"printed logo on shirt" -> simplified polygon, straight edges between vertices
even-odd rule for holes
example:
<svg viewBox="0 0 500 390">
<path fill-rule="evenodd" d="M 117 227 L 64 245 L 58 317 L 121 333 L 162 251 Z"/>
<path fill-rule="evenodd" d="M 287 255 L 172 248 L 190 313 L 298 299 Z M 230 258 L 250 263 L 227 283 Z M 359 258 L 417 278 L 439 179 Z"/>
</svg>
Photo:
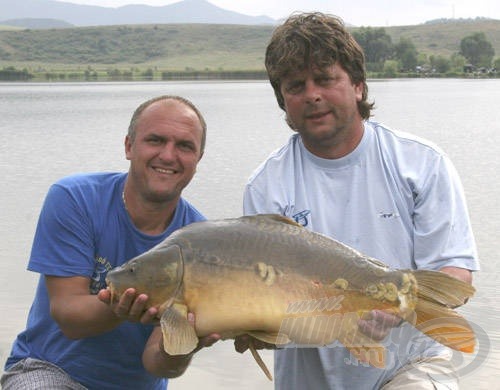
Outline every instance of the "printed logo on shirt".
<svg viewBox="0 0 500 390">
<path fill-rule="evenodd" d="M 309 210 L 304 210 L 302 211 L 297 213 L 292 216 L 293 219 L 299 224 L 300 224 L 305 227 L 309 224 L 308 216 L 310 215 L 311 211 Z"/>
<path fill-rule="evenodd" d="M 379 212 L 378 216 L 381 218 L 386 219 L 390 219 L 399 218 L 399 214 L 394 212 Z"/>
<path fill-rule="evenodd" d="M 95 258 L 95 268 L 93 274 L 91 278 L 90 291 L 91 294 L 97 294 L 101 289 L 106 288 L 106 283 L 105 278 L 109 270 L 113 268 L 112 266 L 106 258 L 99 256 Z"/>
</svg>

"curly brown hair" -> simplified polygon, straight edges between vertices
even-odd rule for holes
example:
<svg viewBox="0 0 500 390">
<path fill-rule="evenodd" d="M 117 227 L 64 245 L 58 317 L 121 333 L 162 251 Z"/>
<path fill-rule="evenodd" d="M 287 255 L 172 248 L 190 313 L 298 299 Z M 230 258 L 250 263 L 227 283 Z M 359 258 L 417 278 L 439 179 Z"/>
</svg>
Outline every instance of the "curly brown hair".
<svg viewBox="0 0 500 390">
<path fill-rule="evenodd" d="M 303 13 L 291 15 L 284 23 L 275 29 L 266 50 L 265 64 L 269 79 L 275 93 L 280 108 L 284 110 L 284 100 L 280 89 L 282 79 L 290 74 L 307 69 L 314 65 L 321 69 L 337 63 L 348 73 L 352 83 L 356 84 L 363 83 L 363 89 L 362 100 L 358 102 L 358 109 L 361 116 L 366 120 L 371 116 L 370 112 L 374 105 L 368 102 L 368 87 L 366 81 L 365 60 L 363 50 L 347 30 L 342 20 L 336 16 L 316 12 L 312 13 Z"/>
</svg>

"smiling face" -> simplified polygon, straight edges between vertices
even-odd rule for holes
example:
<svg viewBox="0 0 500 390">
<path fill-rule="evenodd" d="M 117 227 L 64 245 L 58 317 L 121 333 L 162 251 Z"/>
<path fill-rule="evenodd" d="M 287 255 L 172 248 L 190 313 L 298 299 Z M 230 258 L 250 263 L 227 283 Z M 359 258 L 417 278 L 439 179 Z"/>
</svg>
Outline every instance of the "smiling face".
<svg viewBox="0 0 500 390">
<path fill-rule="evenodd" d="M 126 157 L 130 162 L 130 166 L 128 180 L 130 185 L 143 201 L 153 203 L 177 202 L 183 190 L 191 180 L 196 170 L 196 166 L 202 155 L 202 145 L 203 129 L 197 114 L 187 105 L 180 101 L 172 99 L 156 101 L 144 109 L 137 120 L 134 136 L 127 135 L 125 142 Z"/>
<path fill-rule="evenodd" d="M 359 112 L 358 103 L 362 98 L 363 90 L 363 83 L 354 84 L 345 70 L 339 64 L 335 64 L 321 69 L 314 67 L 294 73 L 284 78 L 281 83 L 281 91 L 284 101 L 284 106 L 287 116 L 287 121 L 292 128 L 301 134 L 304 144 L 309 151 L 323 158 L 338 158 L 347 154 L 355 148 L 361 139 L 363 132 L 362 118 Z"/>
</svg>

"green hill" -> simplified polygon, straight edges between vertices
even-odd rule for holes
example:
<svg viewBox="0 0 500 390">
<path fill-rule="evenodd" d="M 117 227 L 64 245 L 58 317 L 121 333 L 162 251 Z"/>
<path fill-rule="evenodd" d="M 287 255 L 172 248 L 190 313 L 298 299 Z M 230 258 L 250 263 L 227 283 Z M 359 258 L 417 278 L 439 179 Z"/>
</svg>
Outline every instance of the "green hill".
<svg viewBox="0 0 500 390">
<path fill-rule="evenodd" d="M 157 71 L 232 71 L 236 70 L 255 71 L 263 71 L 264 51 L 274 26 L 225 25 L 215 24 L 166 24 L 164 25 L 133 25 L 90 27 L 38 30 L 27 29 L 21 30 L 0 30 L 0 68 L 11 67 L 33 71 L 63 71 L 89 69 L 153 69 Z M 409 37 L 421 53 L 447 56 L 459 51 L 460 39 L 475 32 L 483 32 L 494 47 L 496 56 L 500 56 L 500 20 L 482 20 L 451 21 L 410 26 L 385 27 L 385 31 L 391 36 L 393 43 L 397 43 L 401 37 Z"/>
<path fill-rule="evenodd" d="M 77 65 L 112 65 L 120 68 L 134 66 L 150 66 L 168 70 L 184 70 L 188 69 L 201 70 L 230 70 L 241 69 L 248 70 L 263 69 L 264 49 L 272 31 L 272 26 L 207 25 L 201 24 L 172 24 L 170 25 L 137 25 L 90 27 L 44 30 L 0 31 L 0 63 L 16 66 L 23 65 L 51 64 L 55 67 L 73 68 Z"/>
<path fill-rule="evenodd" d="M 424 24 L 411 26 L 399 26 L 389 27 L 385 29 L 391 37 L 393 43 L 399 42 L 400 37 L 410 38 L 417 48 L 419 52 L 429 54 L 448 56 L 459 51 L 461 41 L 464 37 L 477 32 L 484 32 L 488 41 L 493 45 L 496 57 L 500 57 L 500 20 L 495 20 L 481 19 L 479 20 L 462 20 L 454 22 L 450 21 L 434 22 L 429 22 Z"/>
</svg>

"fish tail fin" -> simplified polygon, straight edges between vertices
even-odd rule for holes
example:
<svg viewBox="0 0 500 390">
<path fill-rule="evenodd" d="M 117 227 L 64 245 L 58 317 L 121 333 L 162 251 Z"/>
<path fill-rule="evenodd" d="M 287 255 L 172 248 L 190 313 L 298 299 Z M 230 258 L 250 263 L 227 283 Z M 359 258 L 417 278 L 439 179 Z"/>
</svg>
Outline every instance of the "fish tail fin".
<svg viewBox="0 0 500 390">
<path fill-rule="evenodd" d="M 413 273 L 417 281 L 418 289 L 418 299 L 415 310 L 416 314 L 416 320 L 415 327 L 430 337 L 444 345 L 456 350 L 463 352 L 470 353 L 474 352 L 476 341 L 475 335 L 470 325 L 460 314 L 452 309 L 462 305 L 474 294 L 475 290 L 471 285 L 463 281 L 441 272 L 422 270 L 416 270 Z"/>
</svg>

